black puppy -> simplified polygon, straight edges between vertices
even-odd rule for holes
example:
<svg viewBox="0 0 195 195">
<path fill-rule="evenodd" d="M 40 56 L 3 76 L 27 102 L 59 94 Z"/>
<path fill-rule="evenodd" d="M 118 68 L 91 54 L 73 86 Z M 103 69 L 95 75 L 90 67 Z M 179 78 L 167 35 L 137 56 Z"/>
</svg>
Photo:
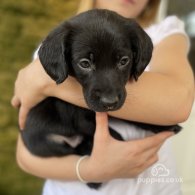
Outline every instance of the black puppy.
<svg viewBox="0 0 195 195">
<path fill-rule="evenodd" d="M 39 50 L 39 58 L 45 70 L 48 74 L 57 84 L 61 83 L 66 79 L 68 75 L 74 76 L 81 85 L 83 90 L 84 98 L 90 110 L 81 108 L 55 98 L 48 98 L 36 106 L 29 112 L 24 130 L 22 132 L 22 137 L 26 146 L 33 154 L 46 157 L 53 156 L 61 156 L 71 154 L 90 155 L 93 145 L 93 137 L 95 130 L 95 111 L 102 112 L 113 111 L 119 109 L 124 103 L 126 96 L 125 84 L 130 80 L 137 80 L 151 59 L 153 46 L 149 37 L 133 19 L 127 19 L 111 11 L 105 10 L 92 10 L 74 17 L 60 25 L 49 34 L 43 42 Z M 157 132 L 169 129 L 177 132 L 180 130 L 179 126 L 159 126 L 136 123 L 131 123 L 152 131 Z M 122 140 L 122 136 L 110 128 L 111 135 L 117 139 Z M 98 188 L 101 184 L 87 184 L 93 188 Z"/>
</svg>

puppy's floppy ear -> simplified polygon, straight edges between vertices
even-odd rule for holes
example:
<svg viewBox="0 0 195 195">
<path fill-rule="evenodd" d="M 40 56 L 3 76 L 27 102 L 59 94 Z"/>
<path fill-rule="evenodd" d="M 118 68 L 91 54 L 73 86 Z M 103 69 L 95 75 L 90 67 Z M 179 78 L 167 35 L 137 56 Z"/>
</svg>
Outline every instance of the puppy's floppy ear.
<svg viewBox="0 0 195 195">
<path fill-rule="evenodd" d="M 150 61 L 150 60 L 152 56 L 153 46 L 152 42 L 150 38 L 146 33 L 134 20 L 130 20 L 129 26 L 130 28 L 129 27 L 130 34 L 129 32 L 130 42 L 132 47 L 133 55 L 133 62 L 131 71 L 130 76 L 130 78 L 134 78 L 136 81 L 138 78 L 142 73 Z"/>
<path fill-rule="evenodd" d="M 69 48 L 69 43 L 67 42 L 67 38 L 69 34 L 70 29 L 70 25 L 66 23 L 62 23 L 62 24 L 49 33 L 49 34 L 42 43 L 42 44 L 38 52 L 39 57 L 40 61 L 48 75 L 54 80 L 55 80 L 57 84 L 61 83 L 67 78 L 68 74 L 68 64 L 67 66 L 69 55 L 67 55 Z"/>
</svg>

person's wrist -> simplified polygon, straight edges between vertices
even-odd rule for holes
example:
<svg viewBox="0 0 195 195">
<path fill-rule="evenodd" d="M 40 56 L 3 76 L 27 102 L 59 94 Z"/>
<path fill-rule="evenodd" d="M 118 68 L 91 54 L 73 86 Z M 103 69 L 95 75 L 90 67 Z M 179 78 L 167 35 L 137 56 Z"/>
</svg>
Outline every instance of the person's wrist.
<svg viewBox="0 0 195 195">
<path fill-rule="evenodd" d="M 81 176 L 83 180 L 87 181 L 87 183 L 95 182 L 96 183 L 102 182 L 100 178 L 101 178 L 100 175 L 101 174 L 99 170 L 98 172 L 96 165 L 95 167 L 91 161 L 90 157 L 86 157 L 88 158 L 85 158 L 82 162 L 79 167 L 80 175 Z"/>
<path fill-rule="evenodd" d="M 50 80 L 46 81 L 45 79 L 45 82 L 42 87 L 42 91 L 44 96 L 46 97 L 53 96 L 54 97 L 55 96 L 55 92 L 56 84 L 54 81 Z"/>
<path fill-rule="evenodd" d="M 32 65 L 34 65 L 34 74 L 41 75 L 39 76 L 39 80 L 38 82 L 40 86 L 39 85 L 39 89 L 40 89 L 42 94 L 47 97 L 48 96 L 52 96 L 52 94 L 53 90 L 56 85 L 55 81 L 51 79 L 51 77 L 47 74 L 42 65 L 39 59 L 37 57 L 37 59 L 33 61 Z"/>
</svg>

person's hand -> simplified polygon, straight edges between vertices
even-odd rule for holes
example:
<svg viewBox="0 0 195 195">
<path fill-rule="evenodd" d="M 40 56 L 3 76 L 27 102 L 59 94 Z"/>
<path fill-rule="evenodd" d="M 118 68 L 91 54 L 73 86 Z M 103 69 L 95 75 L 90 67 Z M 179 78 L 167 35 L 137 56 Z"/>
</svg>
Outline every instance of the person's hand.
<svg viewBox="0 0 195 195">
<path fill-rule="evenodd" d="M 139 140 L 127 141 L 119 141 L 111 137 L 110 133 L 109 135 L 107 113 L 96 113 L 96 131 L 94 137 L 94 144 L 91 156 L 84 161 L 80 166 L 81 176 L 86 180 L 92 182 L 101 182 L 106 181 L 117 178 L 130 178 L 135 177 L 156 162 L 157 162 L 158 158 L 157 152 L 160 148 L 166 139 L 174 134 L 171 132 L 165 132 L 150 136 Z"/>
<path fill-rule="evenodd" d="M 13 97 L 11 101 L 12 106 L 16 107 L 16 108 L 20 107 L 19 110 L 19 122 L 20 130 L 24 128 L 26 118 L 28 113 L 31 108 L 41 101 L 46 98 L 46 94 L 47 86 L 51 83 L 55 84 L 55 83 L 45 72 L 39 60 L 40 59 L 37 59 L 24 68 L 19 71 L 15 84 L 15 92 Z"/>
</svg>

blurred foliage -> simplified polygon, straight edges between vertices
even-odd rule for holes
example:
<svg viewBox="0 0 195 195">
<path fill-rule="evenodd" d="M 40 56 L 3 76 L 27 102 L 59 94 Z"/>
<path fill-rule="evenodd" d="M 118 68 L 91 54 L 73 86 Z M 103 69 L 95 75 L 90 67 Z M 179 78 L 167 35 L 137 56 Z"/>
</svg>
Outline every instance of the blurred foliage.
<svg viewBox="0 0 195 195">
<path fill-rule="evenodd" d="M 25 173 L 18 168 L 15 159 L 15 149 L 18 132 L 17 115 L 17 111 L 12 108 L 10 104 L 10 101 L 13 94 L 14 86 L 14 82 L 16 78 L 18 70 L 20 69 L 31 61 L 33 52 L 42 39 L 46 36 L 49 31 L 60 22 L 75 14 L 79 0 L 16 0 L 0 0 L 0 194 L 5 195 L 36 195 L 41 194 L 43 180 L 36 178 Z"/>
</svg>

